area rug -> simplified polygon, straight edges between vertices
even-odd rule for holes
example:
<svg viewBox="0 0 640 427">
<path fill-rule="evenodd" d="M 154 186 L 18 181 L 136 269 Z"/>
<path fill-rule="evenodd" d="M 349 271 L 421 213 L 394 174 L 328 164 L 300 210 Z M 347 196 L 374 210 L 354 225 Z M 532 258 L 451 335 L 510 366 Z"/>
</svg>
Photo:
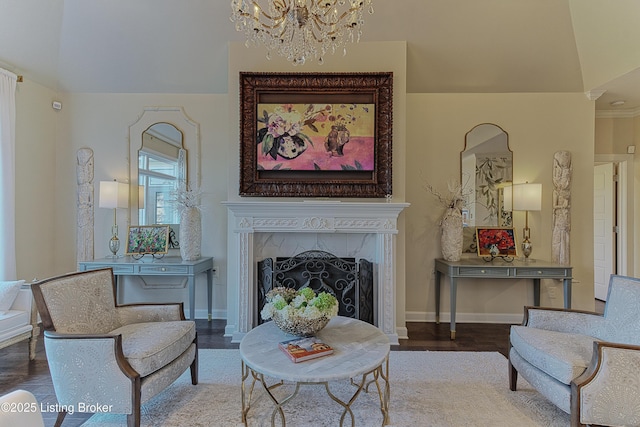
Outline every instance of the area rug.
<svg viewBox="0 0 640 427">
<path fill-rule="evenodd" d="M 452 426 L 520 426 L 569 426 L 569 416 L 547 401 L 522 379 L 518 379 L 518 392 L 511 392 L 508 387 L 508 361 L 500 353 L 474 352 L 392 351 L 390 357 L 390 426 L 402 427 L 415 426 L 447 427 Z M 206 349 L 199 352 L 199 385 L 192 386 L 188 371 L 166 390 L 145 404 L 142 409 L 142 425 L 168 427 L 199 426 L 242 427 L 241 410 L 241 364 L 238 350 L 216 350 Z M 342 408 L 329 398 L 322 385 L 304 385 L 296 397 L 285 405 L 286 425 L 292 427 L 309 426 L 320 427 L 339 426 Z M 377 391 L 373 388 L 369 393 L 362 393 L 352 406 L 356 426 L 381 426 L 382 418 Z M 256 388 L 248 418 L 248 426 L 271 426 L 272 405 L 262 388 Z M 88 427 L 126 426 L 125 415 L 95 414 L 83 425 Z M 353 386 L 347 381 L 331 384 L 331 391 L 344 400 L 353 393 Z M 274 395 L 287 396 L 293 389 L 293 385 L 286 384 L 275 389 Z M 352 425 L 347 417 L 345 425 Z M 277 418 L 276 425 L 282 425 Z"/>
</svg>

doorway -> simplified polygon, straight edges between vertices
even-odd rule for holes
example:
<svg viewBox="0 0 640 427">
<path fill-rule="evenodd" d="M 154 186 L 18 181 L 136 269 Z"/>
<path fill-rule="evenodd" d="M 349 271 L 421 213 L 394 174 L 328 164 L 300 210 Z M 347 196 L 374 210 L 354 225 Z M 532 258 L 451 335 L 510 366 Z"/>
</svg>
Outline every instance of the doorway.
<svg viewBox="0 0 640 427">
<path fill-rule="evenodd" d="M 633 246 L 629 246 L 631 240 L 627 237 L 633 235 L 633 155 L 596 155 L 594 169 L 594 256 L 594 296 L 597 300 L 606 301 L 610 274 L 629 275 L 628 266 L 628 260 L 633 258 Z"/>
<path fill-rule="evenodd" d="M 616 182 L 618 163 L 609 163 L 596 164 L 594 168 L 594 283 L 594 297 L 599 300 L 606 301 L 608 286 L 608 279 L 611 274 L 617 273 L 616 264 L 617 254 L 617 225 L 615 212 L 616 208 Z"/>
</svg>

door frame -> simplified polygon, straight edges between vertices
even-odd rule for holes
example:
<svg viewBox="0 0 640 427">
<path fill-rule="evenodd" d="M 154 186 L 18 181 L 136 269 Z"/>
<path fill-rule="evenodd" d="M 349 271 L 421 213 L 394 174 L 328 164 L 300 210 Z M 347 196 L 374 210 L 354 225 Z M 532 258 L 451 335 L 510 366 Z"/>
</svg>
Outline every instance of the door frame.
<svg viewBox="0 0 640 427">
<path fill-rule="evenodd" d="M 617 274 L 629 276 L 633 275 L 634 245 L 633 241 L 634 231 L 634 160 L 632 154 L 596 154 L 594 157 L 594 165 L 600 163 L 618 163 L 618 178 L 616 194 L 616 222 L 619 228 L 617 236 L 617 251 L 616 264 Z"/>
</svg>

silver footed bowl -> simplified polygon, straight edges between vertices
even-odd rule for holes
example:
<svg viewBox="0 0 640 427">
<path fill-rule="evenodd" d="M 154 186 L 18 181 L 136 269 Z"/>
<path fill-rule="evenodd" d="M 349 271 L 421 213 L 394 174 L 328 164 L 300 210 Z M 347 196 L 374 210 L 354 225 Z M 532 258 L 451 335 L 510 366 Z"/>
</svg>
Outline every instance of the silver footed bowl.
<svg viewBox="0 0 640 427">
<path fill-rule="evenodd" d="M 330 318 L 323 316 L 316 319 L 310 319 L 299 316 L 285 318 L 278 312 L 274 312 L 272 318 L 277 327 L 284 332 L 293 335 L 303 337 L 308 337 L 313 336 L 325 327 L 329 323 Z"/>
</svg>

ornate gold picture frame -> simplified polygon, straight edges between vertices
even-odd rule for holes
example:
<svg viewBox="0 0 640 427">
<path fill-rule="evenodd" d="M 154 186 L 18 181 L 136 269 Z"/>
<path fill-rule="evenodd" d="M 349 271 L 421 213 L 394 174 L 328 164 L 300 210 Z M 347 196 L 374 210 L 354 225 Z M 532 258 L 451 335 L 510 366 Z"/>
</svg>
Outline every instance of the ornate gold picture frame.
<svg viewBox="0 0 640 427">
<path fill-rule="evenodd" d="M 295 197 L 384 197 L 392 193 L 392 119 L 393 73 L 389 72 L 372 73 L 240 73 L 240 196 Z"/>
</svg>

